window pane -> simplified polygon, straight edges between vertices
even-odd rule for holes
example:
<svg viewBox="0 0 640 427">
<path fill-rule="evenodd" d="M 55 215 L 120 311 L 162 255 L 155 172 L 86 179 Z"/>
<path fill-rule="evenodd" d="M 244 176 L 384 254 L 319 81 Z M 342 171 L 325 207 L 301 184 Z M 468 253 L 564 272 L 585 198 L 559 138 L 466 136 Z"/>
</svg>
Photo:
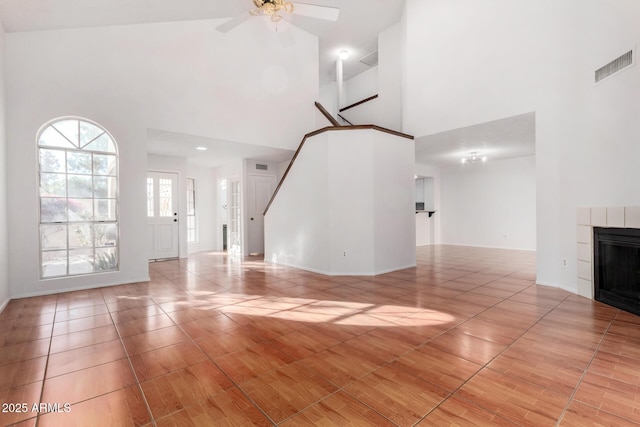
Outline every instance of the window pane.
<svg viewBox="0 0 640 427">
<path fill-rule="evenodd" d="M 40 149 L 40 170 L 43 172 L 59 172 L 64 173 L 66 169 L 65 151 L 59 150 Z"/>
<path fill-rule="evenodd" d="M 116 198 L 116 178 L 114 177 L 98 176 L 100 177 L 94 177 L 94 197 L 101 198 Z"/>
<path fill-rule="evenodd" d="M 63 251 L 47 251 L 42 253 L 42 277 L 45 278 L 49 277 L 62 276 L 67 274 L 67 250 Z"/>
<path fill-rule="evenodd" d="M 93 170 L 95 175 L 116 175 L 116 157 L 113 155 L 108 155 L 94 154 L 93 159 Z"/>
<path fill-rule="evenodd" d="M 172 179 L 162 179 L 162 178 L 157 181 L 159 181 L 159 216 L 164 217 L 168 217 L 173 216 L 172 193 Z"/>
<path fill-rule="evenodd" d="M 92 157 L 90 153 L 74 152 L 68 152 L 67 157 L 67 173 L 86 174 L 92 174 Z"/>
<path fill-rule="evenodd" d="M 117 268 L 117 252 L 115 248 L 102 248 L 100 249 L 96 249 L 95 254 L 94 271 L 108 271 L 113 270 Z"/>
<path fill-rule="evenodd" d="M 94 199 L 94 221 L 116 221 L 116 203 L 115 199 Z"/>
<path fill-rule="evenodd" d="M 93 124 L 85 121 L 80 121 L 80 147 L 82 147 L 93 140 L 97 137 L 104 133 L 104 131 Z"/>
<path fill-rule="evenodd" d="M 87 150 L 106 152 L 115 152 L 115 146 L 113 142 L 107 134 L 105 133 L 83 148 Z"/>
<path fill-rule="evenodd" d="M 153 217 L 154 215 L 154 182 L 153 178 L 147 178 L 147 213 L 148 217 Z"/>
<path fill-rule="evenodd" d="M 69 248 L 87 248 L 93 246 L 92 229 L 91 224 L 85 224 L 75 224 L 69 225 Z"/>
<path fill-rule="evenodd" d="M 93 249 L 78 249 L 74 250 L 69 250 L 69 274 L 84 274 L 93 272 Z"/>
<path fill-rule="evenodd" d="M 48 173 L 41 173 L 40 178 L 40 195 L 44 197 L 49 197 L 53 196 L 66 197 L 66 174 Z"/>
<path fill-rule="evenodd" d="M 116 246 L 117 236 L 117 229 L 116 224 L 94 224 L 95 247 L 112 247 Z"/>
<path fill-rule="evenodd" d="M 72 146 L 79 148 L 78 145 L 79 136 L 78 135 L 79 125 L 78 120 L 65 120 L 54 123 L 56 124 L 51 125 L 56 129 L 68 140 L 74 145 Z"/>
<path fill-rule="evenodd" d="M 67 219 L 67 204 L 65 199 L 61 198 L 41 198 L 41 222 L 45 223 L 50 222 L 65 222 Z"/>
<path fill-rule="evenodd" d="M 85 175 L 68 175 L 68 197 L 79 197 L 77 198 L 92 197 L 93 193 L 92 177 Z"/>
<path fill-rule="evenodd" d="M 41 233 L 41 245 L 43 250 L 66 249 L 67 247 L 67 226 L 60 224 L 53 225 L 41 225 L 40 229 Z"/>
<path fill-rule="evenodd" d="M 43 146 L 47 146 L 67 148 L 75 148 L 72 144 L 55 129 L 52 127 L 48 127 L 40 136 L 39 145 Z"/>
<path fill-rule="evenodd" d="M 93 220 L 93 199 L 68 199 L 68 205 L 69 221 L 89 221 Z"/>
</svg>

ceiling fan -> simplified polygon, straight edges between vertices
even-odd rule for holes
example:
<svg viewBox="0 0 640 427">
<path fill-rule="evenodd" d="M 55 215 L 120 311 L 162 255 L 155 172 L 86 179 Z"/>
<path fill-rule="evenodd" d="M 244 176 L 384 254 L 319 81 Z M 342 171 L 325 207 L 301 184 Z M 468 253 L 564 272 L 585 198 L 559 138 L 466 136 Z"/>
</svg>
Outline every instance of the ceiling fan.
<svg viewBox="0 0 640 427">
<path fill-rule="evenodd" d="M 337 21 L 339 14 L 339 8 L 294 2 L 290 2 L 286 0 L 252 0 L 255 7 L 243 13 L 216 27 L 218 31 L 225 33 L 230 31 L 245 21 L 254 16 L 268 16 L 272 22 L 276 24 L 283 19 L 282 13 L 304 16 L 322 20 Z"/>
</svg>

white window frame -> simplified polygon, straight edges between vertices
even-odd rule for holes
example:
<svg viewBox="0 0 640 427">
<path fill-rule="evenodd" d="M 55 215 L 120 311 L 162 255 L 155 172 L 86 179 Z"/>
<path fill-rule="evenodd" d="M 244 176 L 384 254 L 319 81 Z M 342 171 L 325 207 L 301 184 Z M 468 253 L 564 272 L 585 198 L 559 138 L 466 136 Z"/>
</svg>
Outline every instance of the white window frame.
<svg viewBox="0 0 640 427">
<path fill-rule="evenodd" d="M 119 271 L 119 159 L 117 143 L 110 133 L 102 126 L 85 118 L 75 117 L 63 117 L 48 122 L 39 130 L 36 141 L 38 163 L 39 239 L 40 279 L 50 279 Z M 49 155 L 54 156 L 57 160 L 50 165 L 40 160 Z M 54 209 L 47 212 L 47 206 L 64 205 L 64 212 Z M 71 169 L 69 158 L 75 159 L 78 165 Z M 85 187 L 79 186 L 73 182 L 84 182 Z M 73 128 L 77 121 L 77 130 Z"/>
</svg>

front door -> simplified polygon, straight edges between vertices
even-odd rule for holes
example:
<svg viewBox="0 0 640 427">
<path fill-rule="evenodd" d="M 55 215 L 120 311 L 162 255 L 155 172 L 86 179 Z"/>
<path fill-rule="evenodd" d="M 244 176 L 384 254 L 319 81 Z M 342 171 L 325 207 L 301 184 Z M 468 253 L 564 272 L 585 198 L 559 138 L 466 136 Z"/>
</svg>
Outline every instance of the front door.
<svg viewBox="0 0 640 427">
<path fill-rule="evenodd" d="M 249 187 L 248 190 L 248 213 L 249 217 L 248 242 L 250 254 L 260 254 L 264 253 L 264 210 L 272 195 L 275 188 L 276 182 L 275 176 L 261 175 L 249 175 L 248 180 Z"/>
<path fill-rule="evenodd" d="M 147 205 L 148 227 L 148 243 L 149 259 L 177 258 L 179 254 L 178 239 L 178 177 L 177 173 L 155 172 L 148 172 L 147 183 Z"/>
</svg>

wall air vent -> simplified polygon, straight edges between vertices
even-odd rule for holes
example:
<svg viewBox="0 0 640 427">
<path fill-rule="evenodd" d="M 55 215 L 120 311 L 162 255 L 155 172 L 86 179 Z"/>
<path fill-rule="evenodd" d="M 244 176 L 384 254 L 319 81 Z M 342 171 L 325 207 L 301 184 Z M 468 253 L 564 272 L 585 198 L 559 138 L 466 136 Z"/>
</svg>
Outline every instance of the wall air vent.
<svg viewBox="0 0 640 427">
<path fill-rule="evenodd" d="M 377 66 L 378 64 L 378 51 L 369 54 L 364 57 L 359 61 L 371 67 Z"/>
<path fill-rule="evenodd" d="M 595 71 L 595 81 L 596 83 L 631 65 L 633 64 L 633 50 L 631 50 L 607 64 L 600 68 Z"/>
<path fill-rule="evenodd" d="M 268 165 L 264 164 L 256 164 L 256 170 L 268 170 Z"/>
</svg>

